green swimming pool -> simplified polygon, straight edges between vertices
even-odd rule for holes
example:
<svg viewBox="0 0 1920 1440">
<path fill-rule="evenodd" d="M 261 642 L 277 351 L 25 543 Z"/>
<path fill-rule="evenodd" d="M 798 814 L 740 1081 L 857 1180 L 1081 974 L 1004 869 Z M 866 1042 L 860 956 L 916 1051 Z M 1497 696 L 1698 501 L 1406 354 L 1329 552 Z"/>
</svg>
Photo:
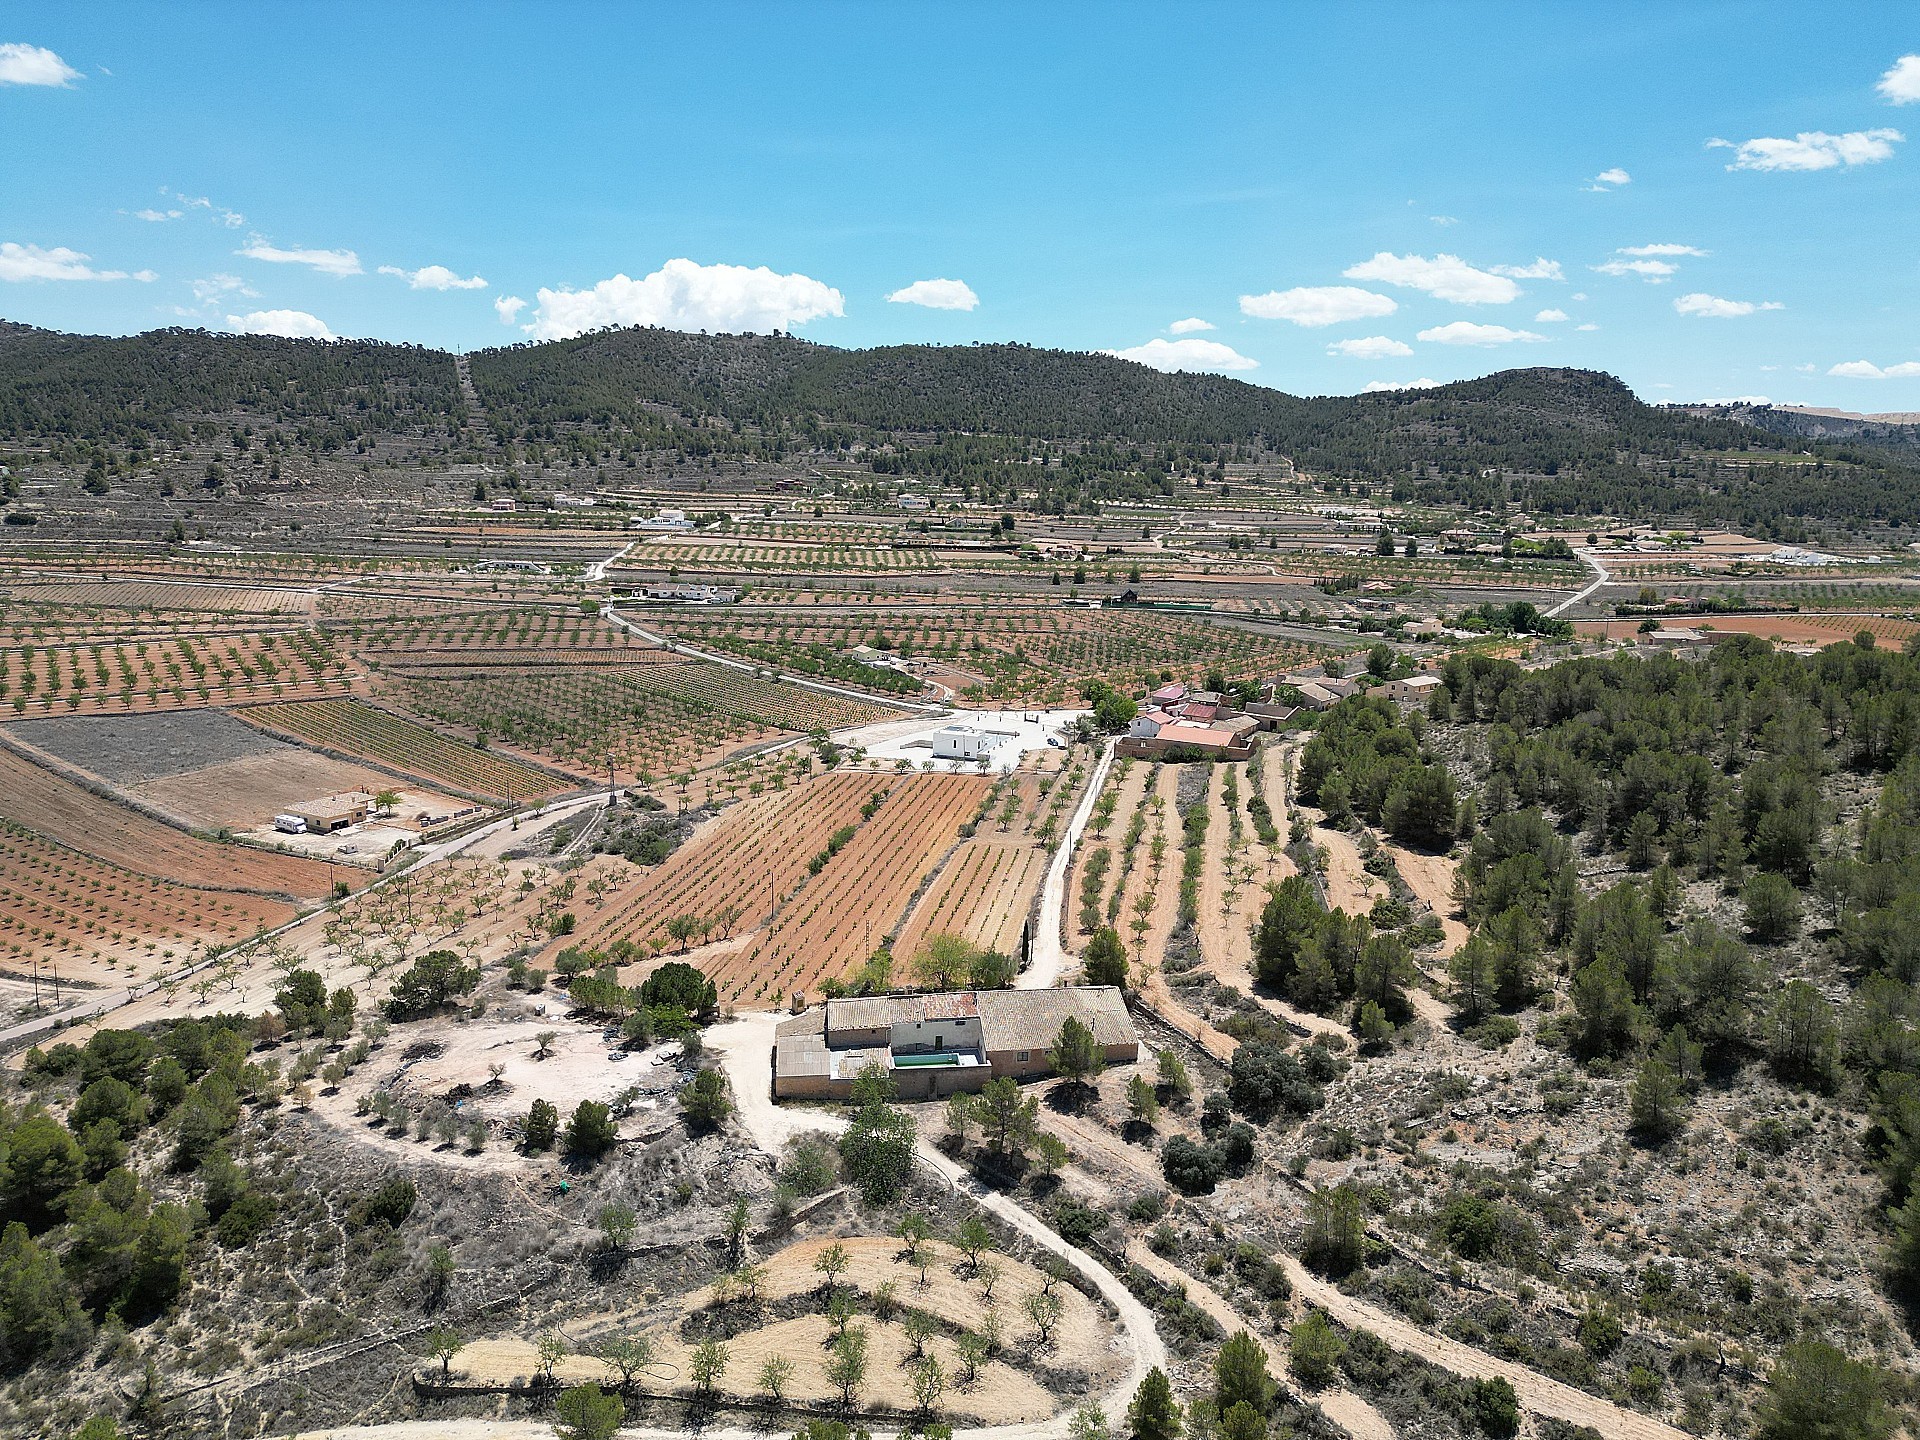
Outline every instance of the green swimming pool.
<svg viewBox="0 0 1920 1440">
<path fill-rule="evenodd" d="M 893 1062 L 896 1068 L 939 1066 L 956 1066 L 960 1064 L 960 1056 L 940 1052 L 920 1055 L 895 1055 Z"/>
</svg>

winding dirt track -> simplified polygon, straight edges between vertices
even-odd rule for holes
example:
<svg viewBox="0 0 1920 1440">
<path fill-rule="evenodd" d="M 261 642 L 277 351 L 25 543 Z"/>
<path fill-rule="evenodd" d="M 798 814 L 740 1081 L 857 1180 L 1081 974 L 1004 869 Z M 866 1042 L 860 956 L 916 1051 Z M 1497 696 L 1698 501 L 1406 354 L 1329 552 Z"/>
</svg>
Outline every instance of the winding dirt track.
<svg viewBox="0 0 1920 1440">
<path fill-rule="evenodd" d="M 1358 1395 L 1342 1389 L 1309 1390 L 1292 1372 L 1286 1347 L 1265 1336 L 1217 1292 L 1136 1241 L 1128 1249 L 1128 1260 L 1162 1281 L 1180 1287 L 1188 1301 L 1215 1320 L 1229 1334 L 1243 1329 L 1261 1342 L 1271 1369 L 1296 1391 L 1318 1405 L 1325 1415 L 1346 1430 L 1356 1440 L 1395 1440 L 1394 1431 L 1379 1411 Z"/>
</svg>

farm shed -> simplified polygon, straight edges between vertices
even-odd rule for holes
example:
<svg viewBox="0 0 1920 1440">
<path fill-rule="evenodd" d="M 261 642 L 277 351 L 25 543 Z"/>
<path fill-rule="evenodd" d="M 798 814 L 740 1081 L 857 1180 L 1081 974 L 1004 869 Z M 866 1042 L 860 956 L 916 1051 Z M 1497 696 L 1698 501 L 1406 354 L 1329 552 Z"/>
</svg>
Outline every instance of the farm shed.
<svg viewBox="0 0 1920 1440">
<path fill-rule="evenodd" d="M 325 834 L 365 821 L 370 813 L 373 797 L 366 792 L 352 791 L 328 796 L 288 807 L 287 813 L 304 821 L 308 833 Z"/>
<path fill-rule="evenodd" d="M 1138 1058 L 1138 1044 L 1119 989 L 1112 987 L 1074 987 L 1048 990 L 1002 990 L 896 995 L 829 1000 L 781 1024 L 776 1032 L 773 1084 L 777 1098 L 842 1098 L 850 1094 L 855 1078 L 871 1065 L 889 1072 L 902 1099 L 932 1098 L 981 1089 L 993 1077 L 1030 1078 L 1051 1073 L 1047 1055 L 1068 1016 L 1088 1024 L 1107 1063 L 1126 1063 Z"/>
</svg>

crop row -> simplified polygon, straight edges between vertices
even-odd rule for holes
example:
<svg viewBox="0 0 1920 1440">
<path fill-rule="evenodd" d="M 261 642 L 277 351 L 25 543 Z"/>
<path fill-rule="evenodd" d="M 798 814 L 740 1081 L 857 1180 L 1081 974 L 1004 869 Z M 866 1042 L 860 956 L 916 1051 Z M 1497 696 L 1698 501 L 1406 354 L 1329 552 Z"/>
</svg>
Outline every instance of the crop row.
<svg viewBox="0 0 1920 1440">
<path fill-rule="evenodd" d="M 605 775 L 609 761 L 631 778 L 654 777 L 691 767 L 725 743 L 749 743 L 775 727 L 724 713 L 692 700 L 642 689 L 622 674 L 578 667 L 442 678 L 413 675 L 395 677 L 396 692 L 408 710 L 471 731 L 598 776 Z"/>
<path fill-rule="evenodd" d="M 127 952 L 138 946 L 150 952 L 163 943 L 188 946 L 198 942 L 235 940 L 291 915 L 291 906 L 254 896 L 209 891 L 149 877 L 57 847 L 20 826 L 0 820 L 0 954 L 45 960 L 100 959 L 110 950 Z"/>
<path fill-rule="evenodd" d="M 878 948 L 901 920 L 907 902 L 931 866 L 954 840 L 960 824 L 974 814 L 989 784 L 984 778 L 947 774 L 903 776 L 877 814 L 776 919 L 773 925 L 717 967 L 716 980 L 723 996 L 739 1000 L 783 997 L 794 991 L 813 993 L 824 979 L 841 977 Z"/>
<path fill-rule="evenodd" d="M 387 714 L 349 698 L 284 704 L 255 705 L 236 712 L 240 718 L 267 729 L 281 731 L 324 748 L 371 759 L 407 773 L 451 783 L 456 788 L 515 801 L 559 790 L 556 780 L 529 765 L 452 739 L 424 726 Z"/>
<path fill-rule="evenodd" d="M 616 897 L 582 937 L 588 943 L 603 945 L 623 938 L 657 949 L 666 944 L 666 926 L 676 915 L 709 916 L 735 910 L 748 919 L 786 902 L 809 877 L 808 863 L 833 833 L 856 821 L 875 793 L 885 796 L 897 782 L 892 777 L 843 772 L 821 776 L 786 791 L 765 794 L 727 808 L 719 819 Z"/>
</svg>

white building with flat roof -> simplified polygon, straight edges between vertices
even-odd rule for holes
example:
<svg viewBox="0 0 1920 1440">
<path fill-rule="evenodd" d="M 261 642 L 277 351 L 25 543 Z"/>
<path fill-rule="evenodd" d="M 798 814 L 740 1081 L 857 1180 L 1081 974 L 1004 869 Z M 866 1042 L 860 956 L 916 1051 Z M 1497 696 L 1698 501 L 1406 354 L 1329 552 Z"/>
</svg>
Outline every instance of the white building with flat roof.
<svg viewBox="0 0 1920 1440">
<path fill-rule="evenodd" d="M 960 760 L 980 760 L 990 755 L 1007 737 L 1002 733 L 962 724 L 951 724 L 935 732 L 932 738 L 934 758 Z"/>
</svg>

